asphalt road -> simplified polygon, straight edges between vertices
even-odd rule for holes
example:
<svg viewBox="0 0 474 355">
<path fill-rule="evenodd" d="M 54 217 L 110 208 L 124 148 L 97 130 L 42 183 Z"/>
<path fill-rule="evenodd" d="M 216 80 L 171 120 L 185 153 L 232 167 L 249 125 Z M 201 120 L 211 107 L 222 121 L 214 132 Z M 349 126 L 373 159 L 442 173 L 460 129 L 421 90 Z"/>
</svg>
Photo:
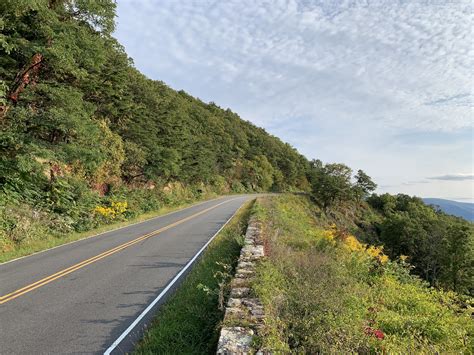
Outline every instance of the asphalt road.
<svg viewBox="0 0 474 355">
<path fill-rule="evenodd" d="M 183 210 L 76 242 L 0 265 L 0 354 L 33 354 L 102 353 L 111 346 L 172 281 L 195 255 L 251 195 L 227 197 L 205 202 Z M 128 351 L 139 336 L 143 327 L 163 301 L 161 299 L 112 353 Z"/>
</svg>

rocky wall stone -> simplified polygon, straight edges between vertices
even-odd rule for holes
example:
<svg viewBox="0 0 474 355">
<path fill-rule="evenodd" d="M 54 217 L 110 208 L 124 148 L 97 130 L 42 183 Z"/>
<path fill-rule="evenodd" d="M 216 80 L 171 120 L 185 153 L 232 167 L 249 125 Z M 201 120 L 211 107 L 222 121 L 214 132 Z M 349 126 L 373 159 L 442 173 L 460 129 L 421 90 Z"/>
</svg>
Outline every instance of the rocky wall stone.
<svg viewBox="0 0 474 355">
<path fill-rule="evenodd" d="M 255 276 L 256 263 L 264 256 L 264 246 L 261 233 L 261 226 L 259 222 L 251 218 L 246 233 L 244 241 L 244 246 L 241 251 L 235 276 L 231 283 L 230 297 L 227 303 L 224 320 L 218 344 L 217 354 L 253 354 L 259 352 L 253 348 L 253 343 L 254 336 L 258 334 L 258 330 L 263 326 L 264 310 L 260 301 L 252 295 L 251 286 L 252 280 Z"/>
</svg>

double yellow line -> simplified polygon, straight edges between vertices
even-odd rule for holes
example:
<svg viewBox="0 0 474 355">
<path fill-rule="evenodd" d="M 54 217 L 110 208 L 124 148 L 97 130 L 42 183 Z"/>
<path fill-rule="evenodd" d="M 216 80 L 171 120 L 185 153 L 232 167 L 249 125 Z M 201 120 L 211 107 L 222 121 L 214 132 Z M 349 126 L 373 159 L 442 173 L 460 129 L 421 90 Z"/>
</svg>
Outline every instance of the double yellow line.
<svg viewBox="0 0 474 355">
<path fill-rule="evenodd" d="M 177 221 L 160 229 L 144 235 L 106 251 L 69 267 L 44 278 L 12 292 L 0 297 L 0 305 L 10 301 L 25 294 L 30 292 L 51 282 L 67 275 L 84 267 L 100 260 L 116 253 L 129 247 L 161 233 L 167 230 L 205 213 L 210 211 L 224 204 L 237 199 L 235 198 L 218 204 L 192 215 Z"/>
</svg>

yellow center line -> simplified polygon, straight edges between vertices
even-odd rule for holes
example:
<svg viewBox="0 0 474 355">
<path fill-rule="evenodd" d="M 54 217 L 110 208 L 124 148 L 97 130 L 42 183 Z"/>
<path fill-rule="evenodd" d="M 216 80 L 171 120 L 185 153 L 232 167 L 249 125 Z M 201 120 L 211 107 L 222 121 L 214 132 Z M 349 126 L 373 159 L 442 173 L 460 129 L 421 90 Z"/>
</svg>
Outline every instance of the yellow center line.
<svg viewBox="0 0 474 355">
<path fill-rule="evenodd" d="M 57 272 L 42 279 L 23 287 L 3 296 L 0 297 L 0 305 L 12 300 L 20 296 L 30 292 L 51 282 L 67 275 L 84 267 L 118 252 L 147 239 L 157 235 L 167 230 L 205 213 L 220 206 L 221 205 L 236 200 L 237 198 L 228 200 L 206 209 L 190 216 L 184 218 L 155 231 L 149 233 L 115 247 L 95 256 L 73 265 L 67 268 Z"/>
</svg>

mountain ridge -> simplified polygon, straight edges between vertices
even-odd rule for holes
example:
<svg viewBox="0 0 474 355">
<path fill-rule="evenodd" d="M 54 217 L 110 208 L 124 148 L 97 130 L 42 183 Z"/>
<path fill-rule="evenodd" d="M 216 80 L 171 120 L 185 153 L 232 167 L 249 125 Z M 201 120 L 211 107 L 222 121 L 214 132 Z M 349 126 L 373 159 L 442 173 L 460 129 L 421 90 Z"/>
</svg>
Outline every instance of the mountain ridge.
<svg viewBox="0 0 474 355">
<path fill-rule="evenodd" d="M 444 212 L 456 216 L 461 217 L 469 221 L 474 221 L 474 203 L 460 202 L 452 200 L 439 198 L 423 198 L 424 202 L 429 205 L 433 205 L 438 207 Z"/>
</svg>

